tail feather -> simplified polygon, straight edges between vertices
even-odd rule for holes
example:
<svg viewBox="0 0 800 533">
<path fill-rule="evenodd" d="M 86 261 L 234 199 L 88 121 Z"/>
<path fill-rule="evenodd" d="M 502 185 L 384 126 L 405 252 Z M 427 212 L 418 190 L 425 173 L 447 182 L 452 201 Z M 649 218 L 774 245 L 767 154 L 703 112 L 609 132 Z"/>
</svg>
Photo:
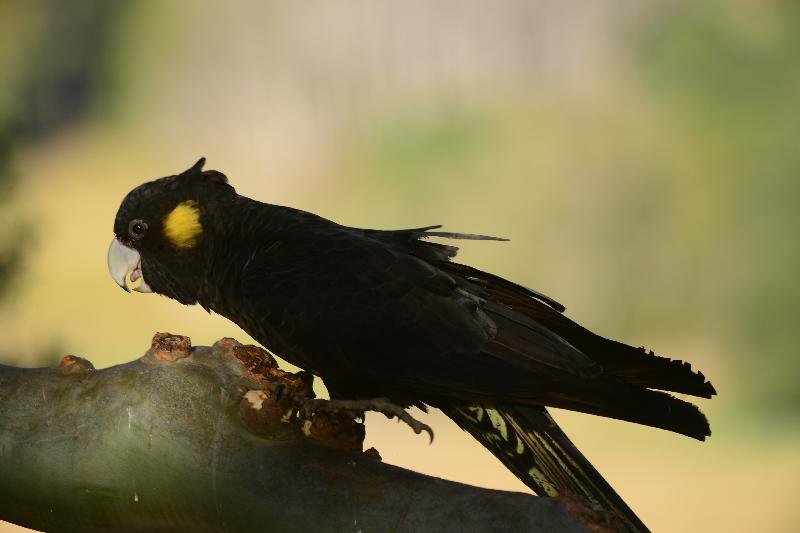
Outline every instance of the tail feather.
<svg viewBox="0 0 800 533">
<path fill-rule="evenodd" d="M 663 390 L 706 398 L 710 398 L 716 394 L 716 390 L 702 372 L 694 370 L 689 362 L 656 355 L 652 352 L 642 347 L 637 348 L 599 336 L 562 315 L 555 316 L 551 312 L 549 316 L 536 316 L 537 320 L 582 351 L 591 354 L 592 358 L 602 366 L 605 373 L 619 377 L 629 383 L 643 387 Z"/>
<path fill-rule="evenodd" d="M 639 533 L 649 531 L 645 525 L 561 430 L 544 407 L 530 406 L 505 406 L 475 405 L 467 406 L 449 405 L 441 407 L 443 412 L 479 441 L 525 484 L 540 496 L 554 496 L 569 494 L 581 496 L 597 507 L 611 512 L 622 520 L 630 531 Z"/>
<path fill-rule="evenodd" d="M 614 379 L 598 379 L 587 385 L 587 389 L 582 389 L 575 392 L 548 393 L 543 403 L 547 405 L 641 424 L 674 432 L 702 441 L 711 434 L 710 426 L 706 417 L 697 406 L 663 392 L 646 389 Z"/>
</svg>

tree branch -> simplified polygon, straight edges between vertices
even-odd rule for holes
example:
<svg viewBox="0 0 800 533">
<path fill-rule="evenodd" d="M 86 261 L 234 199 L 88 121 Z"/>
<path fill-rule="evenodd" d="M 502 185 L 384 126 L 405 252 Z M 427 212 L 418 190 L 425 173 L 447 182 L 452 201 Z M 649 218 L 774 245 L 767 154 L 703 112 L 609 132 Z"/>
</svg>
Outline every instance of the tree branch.
<svg viewBox="0 0 800 533">
<path fill-rule="evenodd" d="M 509 492 L 483 489 L 423 475 L 389 465 L 361 451 L 364 426 L 343 415 L 316 414 L 310 419 L 301 418 L 292 406 L 297 395 L 311 396 L 310 380 L 303 374 L 283 373 L 266 351 L 225 338 L 211 347 L 191 347 L 187 337 L 157 334 L 148 353 L 133 362 L 97 371 L 87 360 L 67 355 L 59 367 L 28 369 L 0 366 L 0 518 L 31 528 L 50 531 L 106 531 L 362 531 L 584 531 L 597 528 L 591 516 L 576 517 L 558 500 Z"/>
</svg>

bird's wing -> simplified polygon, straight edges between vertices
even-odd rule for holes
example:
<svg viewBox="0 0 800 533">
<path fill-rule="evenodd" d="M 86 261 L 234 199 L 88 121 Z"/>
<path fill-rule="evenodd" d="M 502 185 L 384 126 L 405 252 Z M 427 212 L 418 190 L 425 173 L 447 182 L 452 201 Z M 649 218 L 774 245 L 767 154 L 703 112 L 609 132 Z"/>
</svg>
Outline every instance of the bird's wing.
<svg viewBox="0 0 800 533">
<path fill-rule="evenodd" d="M 548 329 L 505 306 L 487 302 L 482 295 L 429 262 L 362 233 L 339 227 L 318 227 L 312 232 L 286 234 L 283 242 L 251 260 L 243 273 L 242 292 L 245 296 L 244 309 L 250 321 L 273 325 L 271 331 L 250 332 L 262 337 L 281 336 L 281 345 L 296 352 L 288 357 L 326 377 L 351 373 L 370 376 L 376 383 L 389 383 L 419 395 L 438 394 L 496 397 L 513 393 L 525 394 L 548 383 L 594 375 L 598 368 L 592 360 Z M 498 332 L 497 321 L 503 319 L 503 330 Z M 495 344 L 497 349 L 485 350 L 486 346 Z"/>
<path fill-rule="evenodd" d="M 709 398 L 716 394 L 714 387 L 701 372 L 693 370 L 690 363 L 657 355 L 641 347 L 637 348 L 599 336 L 576 323 L 561 313 L 560 309 L 530 293 L 529 290 L 489 273 L 483 272 L 470 266 L 449 262 L 438 262 L 437 266 L 454 277 L 466 279 L 480 287 L 489 297 L 522 314 L 552 331 L 583 352 L 591 355 L 592 359 L 601 365 L 605 373 L 616 376 L 629 383 L 643 387 L 663 390 Z"/>
</svg>

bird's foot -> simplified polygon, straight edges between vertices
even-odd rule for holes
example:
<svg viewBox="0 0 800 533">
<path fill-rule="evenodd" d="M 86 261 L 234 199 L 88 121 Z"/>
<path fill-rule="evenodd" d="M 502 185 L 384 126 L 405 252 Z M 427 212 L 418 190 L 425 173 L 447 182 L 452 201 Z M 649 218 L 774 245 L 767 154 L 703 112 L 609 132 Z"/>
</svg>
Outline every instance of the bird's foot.
<svg viewBox="0 0 800 533">
<path fill-rule="evenodd" d="M 374 398 L 361 400 L 351 400 L 335 399 L 331 400 L 317 399 L 301 399 L 299 407 L 301 414 L 308 417 L 315 413 L 343 413 L 358 418 L 363 418 L 365 411 L 380 412 L 388 418 L 397 417 L 399 421 L 406 423 L 417 435 L 423 431 L 427 432 L 432 444 L 435 435 L 431 427 L 417 420 L 408 413 L 404 408 L 393 403 L 388 398 Z"/>
</svg>

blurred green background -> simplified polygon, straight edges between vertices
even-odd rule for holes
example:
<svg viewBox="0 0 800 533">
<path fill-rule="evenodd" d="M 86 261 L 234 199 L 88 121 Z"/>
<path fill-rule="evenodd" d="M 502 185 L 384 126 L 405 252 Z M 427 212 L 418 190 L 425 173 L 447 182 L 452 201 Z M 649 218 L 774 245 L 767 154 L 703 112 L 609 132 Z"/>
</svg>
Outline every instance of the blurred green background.
<svg viewBox="0 0 800 533">
<path fill-rule="evenodd" d="M 30 366 L 51 364 L 66 353 L 80 354 L 102 367 L 124 362 L 144 352 L 154 331 L 188 334 L 197 345 L 225 336 L 248 338 L 228 321 L 159 297 L 123 294 L 106 273 L 105 256 L 115 212 L 124 194 L 142 181 L 182 171 L 202 155 L 246 196 L 314 211 L 349 225 L 392 229 L 442 223 L 447 229 L 507 236 L 511 243 L 466 243 L 462 260 L 550 293 L 566 304 L 570 316 L 602 334 L 690 361 L 712 378 L 720 396 L 701 405 L 711 419 L 714 436 L 704 444 L 655 430 L 571 413 L 556 413 L 576 442 L 654 531 L 795 531 L 800 520 L 800 370 L 796 364 L 800 261 L 800 3 L 789 1 L 688 2 L 651 0 L 394 2 L 377 0 L 276 2 L 0 0 L 0 362 Z M 386 461 L 443 477 L 491 487 L 527 490 L 492 457 L 438 413 L 426 417 L 438 433 L 434 445 L 380 416 L 368 416 L 368 444 L 378 448 Z"/>
</svg>

